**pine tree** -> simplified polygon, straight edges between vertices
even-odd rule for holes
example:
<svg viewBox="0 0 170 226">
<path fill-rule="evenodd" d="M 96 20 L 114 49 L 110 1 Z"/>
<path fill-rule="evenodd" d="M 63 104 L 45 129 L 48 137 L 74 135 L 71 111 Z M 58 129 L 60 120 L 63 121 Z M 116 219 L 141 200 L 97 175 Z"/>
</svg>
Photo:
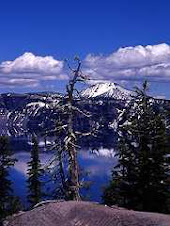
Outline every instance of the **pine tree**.
<svg viewBox="0 0 170 226">
<path fill-rule="evenodd" d="M 145 82 L 142 90 L 137 88 L 136 91 L 137 95 L 133 99 L 126 111 L 125 110 L 121 116 L 121 122 L 118 129 L 119 135 L 119 146 L 117 155 L 119 160 L 118 164 L 112 172 L 112 179 L 109 187 L 105 190 L 103 198 L 108 205 L 117 204 L 129 208 L 146 211 L 150 211 L 167 212 L 168 190 L 168 165 L 165 157 L 167 153 L 167 138 L 164 115 L 153 98 L 146 95 L 147 83 Z"/>
<path fill-rule="evenodd" d="M 15 160 L 12 156 L 12 152 L 9 146 L 9 142 L 7 137 L 3 136 L 1 136 L 0 139 L 0 221 L 8 215 L 12 214 L 15 210 L 14 208 L 14 204 L 13 200 L 15 199 L 16 200 L 17 198 L 13 196 L 12 183 L 9 176 L 9 172 L 12 166 L 13 167 L 14 166 L 16 159 Z"/>
<path fill-rule="evenodd" d="M 33 146 L 31 152 L 31 160 L 27 163 L 28 165 L 28 176 L 29 176 L 27 181 L 28 183 L 28 189 L 29 191 L 28 200 L 31 205 L 32 206 L 33 206 L 39 202 L 41 201 L 42 197 L 42 184 L 41 180 L 42 172 L 41 165 L 39 157 L 39 152 L 37 139 L 34 134 L 32 140 Z"/>
</svg>

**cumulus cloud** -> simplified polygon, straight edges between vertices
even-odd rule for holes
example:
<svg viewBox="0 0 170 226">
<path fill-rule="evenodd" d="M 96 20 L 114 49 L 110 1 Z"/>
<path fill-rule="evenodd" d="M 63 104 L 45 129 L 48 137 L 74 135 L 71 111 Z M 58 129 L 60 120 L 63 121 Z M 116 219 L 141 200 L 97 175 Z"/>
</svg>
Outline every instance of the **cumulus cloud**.
<svg viewBox="0 0 170 226">
<path fill-rule="evenodd" d="M 102 80 L 107 81 L 114 81 L 119 80 L 119 83 L 127 83 L 131 81 L 137 82 L 146 79 L 150 81 L 170 81 L 170 45 L 164 43 L 157 45 L 140 46 L 120 48 L 116 51 L 108 55 L 95 55 L 89 54 L 83 61 L 83 72 L 88 76 L 96 80 L 97 82 Z M 67 73 L 64 69 L 64 62 L 53 58 L 52 56 L 37 56 L 32 53 L 28 52 L 18 57 L 12 61 L 5 61 L 0 64 L 0 87 L 15 87 L 23 85 L 24 86 L 34 87 L 45 83 L 42 81 L 47 81 L 47 85 L 56 80 L 64 80 L 68 79 Z"/>
<path fill-rule="evenodd" d="M 32 53 L 27 52 L 21 56 L 20 56 L 13 61 L 6 61 L 1 63 L 0 66 L 0 85 L 14 86 L 21 85 L 30 86 L 34 86 L 39 85 L 41 81 L 46 80 L 44 81 L 57 80 L 63 80 L 68 78 L 63 69 L 64 65 L 63 61 L 60 61 L 55 59 L 51 56 L 46 56 L 44 57 L 40 56 L 36 56 Z"/>
<path fill-rule="evenodd" d="M 125 81 L 128 80 L 140 81 L 139 80 L 147 79 L 150 81 L 170 81 L 170 46 L 164 43 L 163 44 L 155 45 L 141 46 L 120 48 L 116 51 L 107 56 L 101 55 L 97 55 L 97 56 L 90 54 L 84 60 L 86 73 L 95 79 L 114 80 L 112 81 L 119 80 Z"/>
</svg>

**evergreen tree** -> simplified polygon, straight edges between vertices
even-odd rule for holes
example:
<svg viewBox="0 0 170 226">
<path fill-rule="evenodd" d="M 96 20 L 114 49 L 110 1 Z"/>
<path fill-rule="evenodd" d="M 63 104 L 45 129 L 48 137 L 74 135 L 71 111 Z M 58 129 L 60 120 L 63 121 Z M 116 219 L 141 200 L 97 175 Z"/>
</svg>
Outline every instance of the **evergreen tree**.
<svg viewBox="0 0 170 226">
<path fill-rule="evenodd" d="M 28 183 L 28 187 L 29 191 L 28 200 L 31 205 L 32 206 L 33 206 L 39 202 L 41 201 L 42 197 L 42 184 L 41 180 L 42 172 L 41 165 L 39 157 L 39 152 L 37 139 L 34 135 L 32 139 L 33 146 L 31 152 L 31 158 L 30 162 L 26 163 L 28 164 L 28 176 L 29 176 L 27 181 Z"/>
<path fill-rule="evenodd" d="M 10 168 L 14 166 L 16 159 L 15 160 L 12 156 L 12 152 L 9 146 L 9 142 L 7 137 L 3 136 L 1 136 L 0 139 L 0 221 L 8 215 L 12 214 L 13 213 L 19 209 L 14 208 L 16 207 L 16 202 L 14 202 L 14 200 L 18 200 L 17 198 L 13 196 L 12 183 L 9 177 L 9 174 Z"/>
<path fill-rule="evenodd" d="M 112 179 L 109 186 L 105 189 L 103 198 L 105 202 L 110 205 L 117 204 L 124 207 L 139 210 L 148 211 L 167 212 L 168 210 L 167 204 L 169 196 L 168 195 L 168 165 L 165 157 L 167 153 L 167 138 L 164 115 L 153 98 L 146 95 L 147 83 L 145 82 L 142 90 L 136 89 L 137 94 L 127 108 L 121 115 L 121 122 L 118 129 L 119 137 L 119 145 L 117 154 L 119 161 L 118 165 L 114 169 L 112 173 Z"/>
</svg>

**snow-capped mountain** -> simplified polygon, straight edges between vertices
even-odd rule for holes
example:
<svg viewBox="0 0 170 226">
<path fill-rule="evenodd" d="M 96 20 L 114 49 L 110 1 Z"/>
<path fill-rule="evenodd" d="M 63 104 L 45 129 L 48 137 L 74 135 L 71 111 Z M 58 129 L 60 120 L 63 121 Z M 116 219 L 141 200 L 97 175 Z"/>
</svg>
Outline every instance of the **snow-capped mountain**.
<svg viewBox="0 0 170 226">
<path fill-rule="evenodd" d="M 125 100 L 130 99 L 133 94 L 134 96 L 134 92 L 124 88 L 119 85 L 115 83 L 107 82 L 103 82 L 93 85 L 81 92 L 81 96 L 85 98 L 97 98 L 101 97 L 106 98 L 112 98 L 118 100 Z"/>
<path fill-rule="evenodd" d="M 28 130 L 42 130 L 47 128 L 49 129 L 53 126 L 56 119 L 60 111 L 58 111 L 58 104 L 62 99 L 63 103 L 65 100 L 65 96 L 61 94 L 57 93 L 35 93 L 19 94 L 7 93 L 5 94 L 0 94 L 0 135 L 21 134 Z M 113 123 L 113 119 L 118 117 L 118 113 L 124 109 L 131 99 L 131 97 L 135 95 L 135 92 L 124 88 L 116 83 L 104 82 L 100 82 L 100 83 L 93 85 L 86 89 L 81 92 L 81 96 L 84 98 L 75 98 L 75 105 L 82 109 L 91 113 L 92 117 L 90 120 L 93 120 L 102 125 L 102 128 L 107 130 L 108 124 L 110 129 L 114 129 L 117 125 Z M 81 128 L 84 124 L 86 129 L 89 124 L 89 119 L 76 115 L 76 126 Z M 170 107 L 170 101 L 166 100 L 162 100 L 156 99 L 159 104 L 169 109 Z"/>
</svg>

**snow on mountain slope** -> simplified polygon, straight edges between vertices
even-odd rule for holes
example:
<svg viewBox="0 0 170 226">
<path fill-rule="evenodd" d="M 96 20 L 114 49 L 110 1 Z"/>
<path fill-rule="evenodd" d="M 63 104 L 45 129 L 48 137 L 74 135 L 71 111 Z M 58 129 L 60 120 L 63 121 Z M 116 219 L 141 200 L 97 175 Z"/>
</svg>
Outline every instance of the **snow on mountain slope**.
<svg viewBox="0 0 170 226">
<path fill-rule="evenodd" d="M 102 82 L 104 83 L 100 83 L 93 85 L 81 92 L 81 96 L 87 98 L 94 98 L 98 97 L 109 98 L 113 98 L 119 100 L 126 100 L 131 98 L 131 95 L 134 95 L 134 92 L 126 89 L 115 83 L 107 82 Z"/>
</svg>

